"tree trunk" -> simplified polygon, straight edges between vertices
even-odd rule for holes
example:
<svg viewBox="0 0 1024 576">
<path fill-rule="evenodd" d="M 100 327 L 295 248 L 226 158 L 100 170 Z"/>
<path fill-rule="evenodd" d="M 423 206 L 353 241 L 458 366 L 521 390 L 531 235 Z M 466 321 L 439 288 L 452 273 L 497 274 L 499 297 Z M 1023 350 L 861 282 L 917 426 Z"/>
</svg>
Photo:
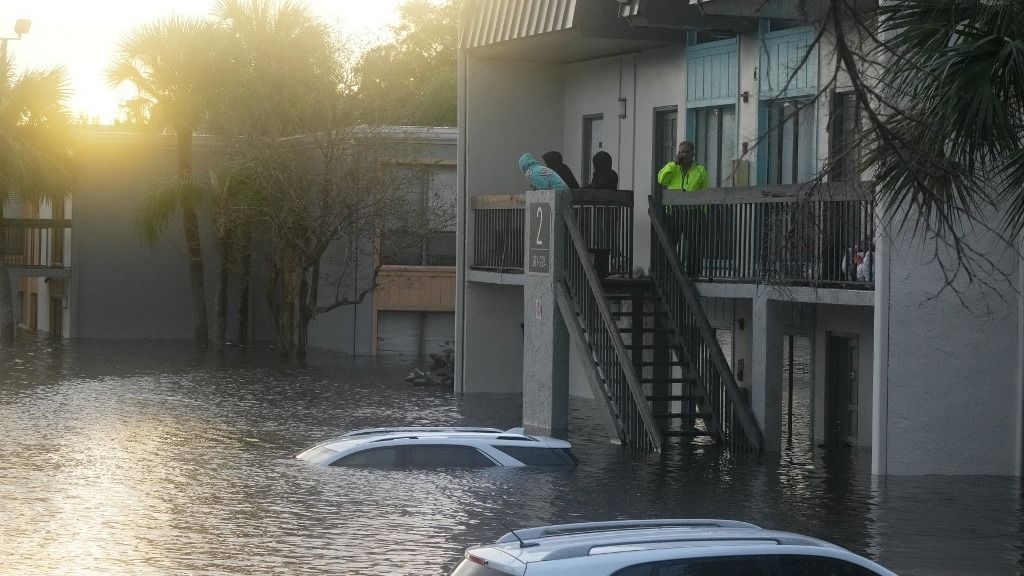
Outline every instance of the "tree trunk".
<svg viewBox="0 0 1024 576">
<path fill-rule="evenodd" d="M 319 261 L 310 266 L 308 276 L 304 272 L 303 277 L 303 286 L 301 292 L 301 314 L 298 327 L 299 339 L 298 358 L 303 359 L 306 357 L 306 351 L 308 340 L 308 330 L 312 320 L 315 316 L 318 299 L 319 275 Z"/>
<path fill-rule="evenodd" d="M 10 275 L 5 261 L 6 251 L 6 233 L 7 229 L 1 211 L 0 214 L 0 342 L 5 348 L 13 345 L 15 338 L 15 326 L 14 321 L 13 298 Z"/>
<path fill-rule="evenodd" d="M 194 322 L 193 337 L 196 345 L 204 347 L 208 345 L 209 338 L 205 299 L 204 270 L 199 231 L 198 216 L 194 207 L 188 206 L 182 208 L 183 216 L 183 224 L 189 259 L 190 282 L 193 305 L 193 318 Z"/>
<path fill-rule="evenodd" d="M 240 345 L 248 344 L 249 328 L 248 324 L 249 318 L 249 301 L 252 263 L 252 238 L 250 226 L 245 226 L 242 235 L 242 247 L 238 312 L 238 333 L 237 340 Z"/>
<path fill-rule="evenodd" d="M 290 266 L 284 273 L 285 282 L 282 288 L 282 332 L 285 336 L 285 340 L 282 344 L 282 356 L 291 359 L 296 357 L 296 327 L 298 302 L 296 296 L 298 289 L 294 271 Z"/>
<path fill-rule="evenodd" d="M 280 275 L 272 263 L 268 278 L 266 288 L 266 297 L 268 306 L 270 309 L 279 346 L 283 347 L 284 336 L 281 331 L 281 299 L 279 295 L 279 289 Z"/>
<path fill-rule="evenodd" d="M 198 216 L 195 206 L 187 198 L 182 204 L 183 227 L 189 260 L 190 284 L 193 303 L 193 337 L 196 345 L 204 347 L 208 345 L 209 335 L 205 301 L 204 270 Z M 191 159 L 192 153 L 192 133 L 191 129 L 178 126 L 178 179 L 183 183 L 191 179 L 192 175 Z"/>
<path fill-rule="evenodd" d="M 295 357 L 298 359 L 304 359 L 306 350 L 307 334 L 305 329 L 307 312 L 308 286 L 308 281 L 306 275 L 305 270 L 301 270 L 300 279 L 297 295 L 298 313 L 295 326 L 296 336 L 296 352 Z"/>
<path fill-rule="evenodd" d="M 296 354 L 296 339 L 297 311 L 299 304 L 296 297 L 298 293 L 299 285 L 292 262 L 292 257 L 285 249 L 285 254 L 279 254 L 271 265 L 272 269 L 267 294 L 272 313 L 279 346 L 279 350 L 281 358 L 294 358 Z"/>
<path fill-rule="evenodd" d="M 220 236 L 219 240 L 221 256 L 221 265 L 218 276 L 215 298 L 215 313 L 213 329 L 214 335 L 213 348 L 218 350 L 223 348 L 226 338 L 228 302 L 228 285 L 230 277 L 230 268 L 233 257 L 233 242 L 229 231 L 224 231 Z"/>
</svg>

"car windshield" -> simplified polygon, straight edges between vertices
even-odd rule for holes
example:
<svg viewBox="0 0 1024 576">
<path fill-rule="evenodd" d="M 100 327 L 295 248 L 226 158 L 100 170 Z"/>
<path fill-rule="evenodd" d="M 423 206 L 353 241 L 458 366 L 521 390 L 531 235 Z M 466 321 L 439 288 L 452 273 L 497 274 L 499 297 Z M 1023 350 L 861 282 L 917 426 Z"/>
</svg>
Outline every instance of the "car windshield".
<svg viewBox="0 0 1024 576">
<path fill-rule="evenodd" d="M 535 466 L 575 466 L 578 461 L 568 448 L 553 448 L 501 445 L 495 445 L 494 448 L 501 451 L 526 465 Z"/>
<path fill-rule="evenodd" d="M 333 466 L 366 467 L 389 469 L 427 469 L 450 468 L 482 468 L 491 467 L 496 464 L 474 447 L 445 444 L 415 444 L 411 445 L 377 447 L 364 450 L 343 457 L 332 463 Z"/>
</svg>

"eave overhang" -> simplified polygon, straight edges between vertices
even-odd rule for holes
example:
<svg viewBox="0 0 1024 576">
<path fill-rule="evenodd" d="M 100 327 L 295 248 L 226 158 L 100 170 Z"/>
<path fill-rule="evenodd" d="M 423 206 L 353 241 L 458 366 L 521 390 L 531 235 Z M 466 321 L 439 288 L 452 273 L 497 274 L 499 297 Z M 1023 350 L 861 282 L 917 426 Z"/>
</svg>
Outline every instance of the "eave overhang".
<svg viewBox="0 0 1024 576">
<path fill-rule="evenodd" d="M 476 57 L 551 62 L 571 62 L 637 51 L 684 42 L 678 31 L 637 28 L 618 16 L 618 4 L 611 0 L 466 0 L 460 22 L 460 48 Z"/>
</svg>

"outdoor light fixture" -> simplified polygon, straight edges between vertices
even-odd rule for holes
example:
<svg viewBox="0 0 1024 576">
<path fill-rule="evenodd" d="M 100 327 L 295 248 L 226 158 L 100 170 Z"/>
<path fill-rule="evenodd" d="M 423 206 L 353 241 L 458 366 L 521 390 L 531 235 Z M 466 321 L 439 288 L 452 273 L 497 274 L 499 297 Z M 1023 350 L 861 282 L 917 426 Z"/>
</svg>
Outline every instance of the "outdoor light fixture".
<svg viewBox="0 0 1024 576">
<path fill-rule="evenodd" d="M 15 24 L 14 31 L 17 37 L 0 37 L 0 53 L 6 54 L 7 44 L 9 40 L 20 40 L 23 35 L 28 33 L 31 26 L 31 20 L 27 19 L 18 19 Z"/>
<path fill-rule="evenodd" d="M 618 117 L 621 118 L 627 118 L 627 98 L 619 98 L 618 100 L 619 104 L 619 108 Z"/>
</svg>

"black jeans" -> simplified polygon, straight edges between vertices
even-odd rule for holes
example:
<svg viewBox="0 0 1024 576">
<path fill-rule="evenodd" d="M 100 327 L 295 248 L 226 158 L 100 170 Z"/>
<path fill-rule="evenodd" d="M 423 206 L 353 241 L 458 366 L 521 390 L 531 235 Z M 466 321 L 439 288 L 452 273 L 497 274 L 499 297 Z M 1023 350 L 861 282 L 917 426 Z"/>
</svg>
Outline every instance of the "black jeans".
<svg viewBox="0 0 1024 576">
<path fill-rule="evenodd" d="M 685 273 L 692 278 L 700 277 L 702 270 L 702 264 L 707 247 L 708 217 L 703 207 L 692 207 L 674 206 L 669 214 L 669 239 L 675 242 Z"/>
</svg>

